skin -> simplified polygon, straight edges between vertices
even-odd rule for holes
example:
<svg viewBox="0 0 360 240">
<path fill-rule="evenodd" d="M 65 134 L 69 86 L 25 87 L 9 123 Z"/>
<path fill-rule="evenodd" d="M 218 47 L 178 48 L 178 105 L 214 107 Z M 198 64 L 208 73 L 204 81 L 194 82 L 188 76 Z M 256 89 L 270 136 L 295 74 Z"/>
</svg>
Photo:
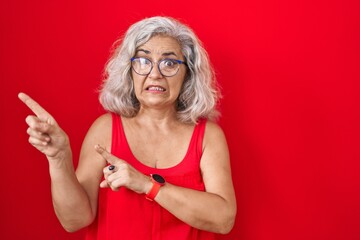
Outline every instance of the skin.
<svg viewBox="0 0 360 240">
<path fill-rule="evenodd" d="M 125 187 L 139 194 L 145 194 L 151 190 L 152 183 L 149 177 L 138 171 L 125 161 L 114 156 L 107 151 L 111 146 L 111 126 L 112 122 L 110 113 L 101 116 L 92 124 L 83 142 L 78 167 L 75 172 L 72 162 L 72 155 L 68 137 L 51 115 L 31 98 L 24 93 L 20 93 L 19 98 L 36 114 L 27 117 L 29 141 L 33 146 L 46 155 L 49 163 L 52 197 L 55 211 L 61 223 L 66 230 L 72 232 L 89 225 L 95 218 L 97 211 L 97 203 L 99 186 L 105 188 L 109 187 L 115 192 L 121 187 Z M 184 157 L 195 125 L 181 123 L 176 118 L 176 100 L 179 94 L 186 72 L 186 65 L 181 65 L 178 73 L 172 77 L 163 77 L 155 64 L 151 72 L 148 76 L 141 76 L 133 72 L 132 75 L 136 94 L 141 106 L 138 114 L 132 118 L 122 118 L 126 136 L 131 149 L 136 158 L 144 164 L 156 168 L 167 168 L 178 164 Z M 206 191 L 202 192 L 177 186 L 167 183 L 163 186 L 155 197 L 155 201 L 183 221 L 196 228 L 219 233 L 228 233 L 233 227 L 236 211 L 236 204 L 231 175 L 228 149 L 225 137 L 219 126 L 212 122 L 208 121 L 203 142 L 203 154 L 200 165 Z M 157 62 L 165 58 L 184 60 L 178 42 L 173 38 L 162 36 L 155 36 L 137 50 L 136 57 L 146 57 L 152 61 Z M 115 170 L 108 170 L 107 164 L 115 165 Z M 153 86 L 162 88 L 162 91 L 156 90 Z M 101 182 L 102 176 L 106 179 Z"/>
</svg>

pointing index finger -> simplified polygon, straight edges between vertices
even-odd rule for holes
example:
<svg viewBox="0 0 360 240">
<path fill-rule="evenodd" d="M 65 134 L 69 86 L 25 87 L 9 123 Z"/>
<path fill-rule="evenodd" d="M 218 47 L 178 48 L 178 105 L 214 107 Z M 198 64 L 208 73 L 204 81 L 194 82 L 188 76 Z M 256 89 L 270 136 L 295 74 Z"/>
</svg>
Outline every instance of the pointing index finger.
<svg viewBox="0 0 360 240">
<path fill-rule="evenodd" d="M 99 145 L 97 145 L 96 144 L 95 149 L 107 162 L 111 164 L 115 164 L 118 161 L 115 161 L 120 159 L 115 159 L 115 157 L 104 148 Z"/>
<path fill-rule="evenodd" d="M 48 121 L 50 117 L 51 118 L 52 118 L 50 114 L 43 108 L 34 100 L 31 97 L 24 93 L 19 93 L 18 96 L 21 101 L 29 108 L 30 108 L 33 113 L 35 113 L 36 116 L 39 117 L 40 120 L 44 121 Z"/>
</svg>

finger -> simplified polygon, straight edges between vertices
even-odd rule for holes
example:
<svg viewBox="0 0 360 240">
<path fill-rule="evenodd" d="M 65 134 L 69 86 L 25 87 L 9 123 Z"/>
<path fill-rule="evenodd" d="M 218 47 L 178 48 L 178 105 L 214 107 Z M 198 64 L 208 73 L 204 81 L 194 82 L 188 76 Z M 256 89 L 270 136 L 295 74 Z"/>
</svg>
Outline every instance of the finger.
<svg viewBox="0 0 360 240">
<path fill-rule="evenodd" d="M 113 165 L 109 165 L 103 168 L 103 174 L 105 178 L 105 179 L 110 175 L 114 173 L 115 173 L 115 166 Z M 110 169 L 109 170 L 110 166 L 114 166 L 114 169 Z"/>
<path fill-rule="evenodd" d="M 35 130 L 29 127 L 27 130 L 27 132 L 29 136 L 37 139 L 44 142 L 50 142 L 51 139 L 48 134 L 45 134 L 41 132 Z"/>
<path fill-rule="evenodd" d="M 119 179 L 115 179 L 117 180 L 112 181 L 109 183 L 108 184 L 113 191 L 119 191 L 119 190 L 121 187 L 122 186 L 121 183 L 118 182 L 120 182 Z"/>
<path fill-rule="evenodd" d="M 33 113 L 42 121 L 47 122 L 50 124 L 53 122 L 53 117 L 43 108 L 34 100 L 29 96 L 23 93 L 19 93 L 18 96 L 21 101 L 29 108 L 30 108 Z"/>
<path fill-rule="evenodd" d="M 47 123 L 43 122 L 37 117 L 35 116 L 27 116 L 25 120 L 29 127 L 34 130 L 40 132 L 45 133 L 49 132 L 49 131 L 51 127 L 52 126 Z"/>
<path fill-rule="evenodd" d="M 107 181 L 105 180 L 104 180 L 100 183 L 100 187 L 102 188 L 106 188 L 110 187 Z"/>
<path fill-rule="evenodd" d="M 35 147 L 43 147 L 48 145 L 50 143 L 46 141 L 42 141 L 36 138 L 30 136 L 28 140 L 30 144 L 34 146 Z"/>
<path fill-rule="evenodd" d="M 110 153 L 104 148 L 99 145 L 97 145 L 96 144 L 95 149 L 106 161 L 112 165 L 116 165 L 114 164 L 118 163 L 123 161 L 121 160 Z"/>
<path fill-rule="evenodd" d="M 109 187 L 114 191 L 119 191 L 119 188 L 121 187 L 115 187 L 111 185 L 112 184 L 107 181 L 107 180 L 103 180 L 100 184 L 100 187 L 103 188 L 109 188 Z"/>
</svg>

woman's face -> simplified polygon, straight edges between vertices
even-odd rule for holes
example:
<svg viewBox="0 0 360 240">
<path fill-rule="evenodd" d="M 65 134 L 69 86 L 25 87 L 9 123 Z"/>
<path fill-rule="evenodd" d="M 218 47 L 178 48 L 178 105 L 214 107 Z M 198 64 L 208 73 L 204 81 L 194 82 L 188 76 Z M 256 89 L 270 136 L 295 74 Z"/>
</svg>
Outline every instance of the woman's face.
<svg viewBox="0 0 360 240">
<path fill-rule="evenodd" d="M 164 59 L 172 59 L 184 61 L 184 58 L 179 43 L 173 38 L 166 36 L 154 36 L 147 42 L 141 46 L 138 47 L 135 56 L 136 58 L 141 57 L 148 59 L 152 62 L 153 67 L 150 73 L 144 76 L 137 74 L 132 68 L 132 76 L 134 83 L 135 94 L 140 103 L 142 109 L 143 108 L 164 109 L 169 108 L 175 109 L 176 101 L 179 95 L 186 73 L 186 65 L 180 63 L 178 72 L 174 76 L 168 77 L 161 74 L 158 67 L 158 62 Z"/>
</svg>

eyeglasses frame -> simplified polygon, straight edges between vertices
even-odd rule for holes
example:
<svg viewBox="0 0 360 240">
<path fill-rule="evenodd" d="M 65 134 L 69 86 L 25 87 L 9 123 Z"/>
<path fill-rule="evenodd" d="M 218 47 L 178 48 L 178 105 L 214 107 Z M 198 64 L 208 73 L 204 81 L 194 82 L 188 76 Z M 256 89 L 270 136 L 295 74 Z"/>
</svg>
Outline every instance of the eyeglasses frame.
<svg viewBox="0 0 360 240">
<path fill-rule="evenodd" d="M 166 60 L 170 60 L 175 61 L 179 64 L 185 64 L 183 65 L 187 66 L 186 62 L 181 60 L 168 58 L 160 60 L 161 61 L 154 62 L 147 58 L 143 57 L 132 57 L 130 60 L 131 63 L 136 59 L 138 59 L 142 58 L 147 60 L 150 61 L 151 65 L 151 67 L 149 73 L 145 74 L 141 74 L 136 71 L 131 64 L 131 67 L 134 71 L 137 74 L 142 76 L 146 76 L 150 74 L 153 69 L 154 65 L 154 63 L 156 63 L 159 71 L 162 76 L 167 77 L 172 77 L 176 75 L 179 71 L 180 67 L 177 69 L 176 73 L 170 76 L 164 75 L 161 70 L 160 67 L 160 63 Z"/>
</svg>

